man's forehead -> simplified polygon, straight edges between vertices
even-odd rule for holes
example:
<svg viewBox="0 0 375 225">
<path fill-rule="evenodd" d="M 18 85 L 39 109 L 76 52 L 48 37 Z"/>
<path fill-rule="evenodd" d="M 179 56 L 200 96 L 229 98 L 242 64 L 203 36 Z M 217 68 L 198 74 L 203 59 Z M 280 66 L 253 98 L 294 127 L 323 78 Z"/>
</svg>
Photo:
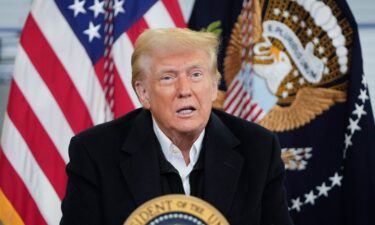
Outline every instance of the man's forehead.
<svg viewBox="0 0 375 225">
<path fill-rule="evenodd" d="M 205 62 L 189 62 L 187 61 L 183 63 L 185 64 L 179 65 L 171 63 L 161 63 L 157 65 L 157 69 L 160 71 L 173 71 L 179 69 L 185 69 L 189 70 L 194 69 L 204 69 L 208 67 L 207 63 Z"/>
<path fill-rule="evenodd" d="M 178 49 L 172 49 L 156 51 L 151 52 L 151 54 L 149 54 L 149 57 L 156 59 L 160 59 L 181 58 L 187 58 L 185 57 L 192 58 L 201 58 L 205 60 L 207 60 L 207 59 L 209 56 L 206 51 L 204 51 L 200 49 L 193 49 L 182 48 Z"/>
<path fill-rule="evenodd" d="M 196 52 L 191 52 L 179 53 L 173 54 L 175 53 L 167 54 L 157 54 L 152 57 L 152 62 L 153 66 L 157 68 L 159 70 L 168 70 L 183 67 L 186 69 L 203 68 L 207 68 L 209 65 L 209 60 L 208 56 L 201 51 L 200 52 Z"/>
</svg>

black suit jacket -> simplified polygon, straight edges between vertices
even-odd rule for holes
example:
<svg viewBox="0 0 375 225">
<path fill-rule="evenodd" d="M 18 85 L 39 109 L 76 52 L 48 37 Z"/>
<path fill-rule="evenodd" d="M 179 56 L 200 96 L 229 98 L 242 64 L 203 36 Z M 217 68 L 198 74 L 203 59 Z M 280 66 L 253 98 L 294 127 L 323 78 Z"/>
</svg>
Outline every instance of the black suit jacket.
<svg viewBox="0 0 375 225">
<path fill-rule="evenodd" d="M 117 120 L 94 127 L 72 138 L 69 149 L 70 161 L 67 166 L 68 181 L 65 198 L 62 203 L 63 217 L 60 224 L 71 225 L 122 224 L 134 209 L 146 201 L 161 195 L 161 186 L 157 152 L 159 147 L 155 145 L 155 137 L 152 126 L 151 114 L 148 110 L 138 109 Z M 286 202 L 283 184 L 284 178 L 284 166 L 281 160 L 279 144 L 274 134 L 259 126 L 234 117 L 222 112 L 213 110 L 206 128 L 205 142 L 203 199 L 215 206 L 228 220 L 233 225 L 267 224 L 282 225 L 291 224 Z"/>
</svg>

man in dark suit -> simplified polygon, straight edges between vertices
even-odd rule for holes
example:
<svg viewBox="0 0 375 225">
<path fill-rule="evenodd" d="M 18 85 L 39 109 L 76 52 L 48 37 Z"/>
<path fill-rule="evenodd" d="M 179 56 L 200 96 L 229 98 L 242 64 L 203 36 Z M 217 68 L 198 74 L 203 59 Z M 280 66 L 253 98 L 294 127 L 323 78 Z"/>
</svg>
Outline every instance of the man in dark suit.
<svg viewBox="0 0 375 225">
<path fill-rule="evenodd" d="M 94 127 L 72 138 L 69 150 L 70 161 L 67 166 L 68 182 L 66 194 L 62 204 L 63 217 L 60 224 L 91 224 L 122 224 L 134 209 L 146 201 L 158 196 L 174 193 L 183 193 L 200 197 L 215 206 L 227 219 L 231 225 L 260 224 L 292 224 L 288 212 L 283 185 L 284 177 L 284 166 L 280 157 L 280 147 L 274 134 L 259 126 L 212 109 L 212 102 L 216 99 L 218 82 L 220 78 L 216 58 L 219 42 L 213 34 L 176 28 L 147 30 L 138 38 L 132 58 L 132 84 L 143 107 L 132 112 L 117 120 Z"/>
</svg>

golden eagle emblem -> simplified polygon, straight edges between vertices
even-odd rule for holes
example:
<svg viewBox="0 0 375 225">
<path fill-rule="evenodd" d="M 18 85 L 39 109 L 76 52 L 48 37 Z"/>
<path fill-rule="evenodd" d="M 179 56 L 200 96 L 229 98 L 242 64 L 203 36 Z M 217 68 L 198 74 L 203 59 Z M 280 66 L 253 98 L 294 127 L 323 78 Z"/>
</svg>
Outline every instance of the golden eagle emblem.
<svg viewBox="0 0 375 225">
<path fill-rule="evenodd" d="M 244 62 L 250 65 L 255 74 L 264 80 L 268 93 L 276 98 L 276 104 L 271 107 L 259 123 L 263 126 L 273 131 L 281 132 L 295 129 L 305 125 L 337 103 L 346 101 L 346 94 L 348 86 L 347 80 L 345 79 L 350 68 L 350 61 L 352 49 L 352 36 L 353 32 L 348 21 L 340 16 L 341 12 L 333 0 L 318 1 L 314 0 L 295 1 L 285 0 L 270 0 L 266 3 L 252 0 L 251 7 L 244 7 L 233 28 L 224 63 L 224 78 L 228 86 L 239 72 Z M 243 27 L 248 23 L 249 14 L 252 22 L 251 41 L 247 46 L 243 46 L 244 32 Z M 220 102 L 216 102 L 216 106 L 220 106 Z M 244 54 L 249 51 L 253 54 Z M 263 7 L 263 19 L 261 13 Z M 250 56 L 244 58 L 243 55 Z"/>
</svg>

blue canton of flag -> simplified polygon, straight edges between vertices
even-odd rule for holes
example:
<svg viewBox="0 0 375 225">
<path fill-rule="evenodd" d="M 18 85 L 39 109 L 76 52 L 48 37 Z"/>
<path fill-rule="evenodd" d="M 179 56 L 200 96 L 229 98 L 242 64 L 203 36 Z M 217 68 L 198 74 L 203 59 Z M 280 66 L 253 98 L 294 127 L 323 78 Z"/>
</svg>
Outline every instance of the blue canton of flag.
<svg viewBox="0 0 375 225">
<path fill-rule="evenodd" d="M 94 65 L 103 55 L 105 47 L 104 40 L 105 34 L 104 30 L 105 24 L 105 3 L 111 1 L 87 0 L 74 0 L 74 2 L 70 1 L 56 1 L 56 3 L 68 23 L 88 53 Z M 142 4 L 138 4 L 138 1 L 122 0 L 113 0 L 113 42 L 115 42 L 119 36 L 125 32 L 149 10 L 158 0 L 142 0 Z"/>
</svg>

